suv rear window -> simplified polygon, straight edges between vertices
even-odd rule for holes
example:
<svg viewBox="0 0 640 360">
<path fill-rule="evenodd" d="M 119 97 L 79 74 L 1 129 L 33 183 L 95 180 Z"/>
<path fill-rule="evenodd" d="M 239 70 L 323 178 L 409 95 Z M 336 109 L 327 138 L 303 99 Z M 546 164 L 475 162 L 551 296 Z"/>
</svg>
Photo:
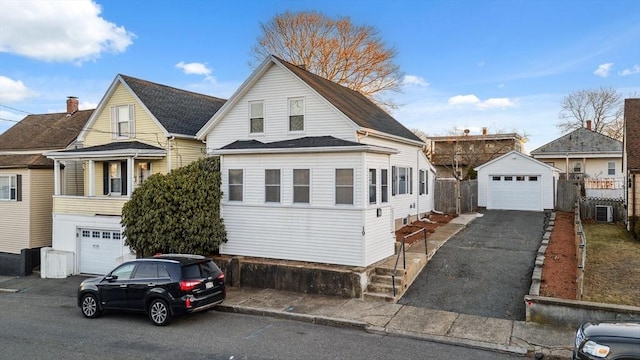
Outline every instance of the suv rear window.
<svg viewBox="0 0 640 360">
<path fill-rule="evenodd" d="M 205 262 L 194 264 L 189 265 L 182 267 L 182 275 L 183 279 L 199 279 L 217 275 L 221 271 L 213 261 L 210 260 Z"/>
</svg>

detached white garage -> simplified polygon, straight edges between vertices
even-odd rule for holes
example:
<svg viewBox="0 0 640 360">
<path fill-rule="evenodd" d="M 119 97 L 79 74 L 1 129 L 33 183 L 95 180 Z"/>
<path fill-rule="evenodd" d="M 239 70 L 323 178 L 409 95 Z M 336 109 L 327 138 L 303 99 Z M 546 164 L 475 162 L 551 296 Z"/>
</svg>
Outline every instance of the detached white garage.
<svg viewBox="0 0 640 360">
<path fill-rule="evenodd" d="M 555 208 L 556 184 L 560 170 L 517 151 L 513 151 L 475 168 L 478 174 L 478 206 L 490 209 L 540 211 Z"/>
</svg>

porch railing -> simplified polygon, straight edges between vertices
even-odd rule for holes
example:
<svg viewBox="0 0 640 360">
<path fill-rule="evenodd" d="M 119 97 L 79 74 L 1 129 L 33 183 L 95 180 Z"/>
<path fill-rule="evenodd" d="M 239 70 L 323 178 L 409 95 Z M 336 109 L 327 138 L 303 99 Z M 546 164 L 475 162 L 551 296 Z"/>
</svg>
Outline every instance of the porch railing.
<svg viewBox="0 0 640 360">
<path fill-rule="evenodd" d="M 397 255 L 393 271 L 391 276 L 392 278 L 392 283 L 393 295 L 395 298 L 396 294 L 395 279 L 396 277 L 400 256 L 402 256 L 403 263 L 402 264 L 404 269 L 406 270 L 406 255 L 405 251 L 406 247 L 406 239 L 407 239 L 422 232 L 424 233 L 425 251 L 425 255 L 428 255 L 427 228 L 423 228 L 410 234 L 404 236 L 401 241 L 401 245 Z"/>
</svg>

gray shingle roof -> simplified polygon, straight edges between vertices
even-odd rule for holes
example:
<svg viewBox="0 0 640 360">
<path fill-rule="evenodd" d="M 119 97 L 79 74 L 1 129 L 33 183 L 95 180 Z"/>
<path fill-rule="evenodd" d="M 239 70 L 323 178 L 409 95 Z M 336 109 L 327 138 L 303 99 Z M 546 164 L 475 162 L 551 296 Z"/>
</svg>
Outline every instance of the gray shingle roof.
<svg viewBox="0 0 640 360">
<path fill-rule="evenodd" d="M 365 128 L 415 141 L 423 142 L 420 138 L 390 115 L 372 102 L 362 94 L 321 77 L 272 55 L 274 59 L 283 65 L 327 100 L 359 126 Z"/>
<path fill-rule="evenodd" d="M 68 150 L 64 151 L 60 151 L 60 153 L 81 153 L 94 152 L 111 151 L 134 150 L 165 150 L 165 149 L 136 141 L 127 141 L 123 142 L 114 142 L 95 146 Z"/>
<path fill-rule="evenodd" d="M 294 139 L 265 143 L 255 140 L 239 140 L 220 148 L 223 150 L 254 149 L 278 149 L 301 148 L 338 147 L 363 146 L 363 144 L 355 142 L 340 139 L 330 136 L 321 136 L 319 137 L 305 137 Z"/>
<path fill-rule="evenodd" d="M 183 90 L 143 80 L 120 74 L 119 75 L 169 133 L 194 136 L 222 106 L 227 100 L 215 97 Z"/>
<path fill-rule="evenodd" d="M 548 143 L 530 152 L 533 155 L 540 155 L 582 153 L 606 153 L 619 152 L 622 156 L 622 142 L 599 133 L 585 128 L 580 128 L 570 133 Z"/>
<path fill-rule="evenodd" d="M 82 110 L 76 112 L 69 116 L 65 113 L 60 113 L 29 115 L 0 135 L 0 151 L 5 150 L 40 150 L 63 149 L 74 142 L 82 129 L 90 117 L 94 110 Z"/>
</svg>

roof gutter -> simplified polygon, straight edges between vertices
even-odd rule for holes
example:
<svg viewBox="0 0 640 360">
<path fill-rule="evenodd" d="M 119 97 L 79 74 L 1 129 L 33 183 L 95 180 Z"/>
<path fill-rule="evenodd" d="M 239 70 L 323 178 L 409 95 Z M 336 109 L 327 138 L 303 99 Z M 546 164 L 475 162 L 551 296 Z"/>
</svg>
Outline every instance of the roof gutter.
<svg viewBox="0 0 640 360">
<path fill-rule="evenodd" d="M 373 136 L 381 138 L 387 139 L 415 146 L 422 146 L 426 145 L 425 142 L 412 140 L 402 137 L 378 131 L 373 129 L 366 128 L 362 128 L 356 131 L 358 135 L 365 135 L 362 137 Z"/>
</svg>

